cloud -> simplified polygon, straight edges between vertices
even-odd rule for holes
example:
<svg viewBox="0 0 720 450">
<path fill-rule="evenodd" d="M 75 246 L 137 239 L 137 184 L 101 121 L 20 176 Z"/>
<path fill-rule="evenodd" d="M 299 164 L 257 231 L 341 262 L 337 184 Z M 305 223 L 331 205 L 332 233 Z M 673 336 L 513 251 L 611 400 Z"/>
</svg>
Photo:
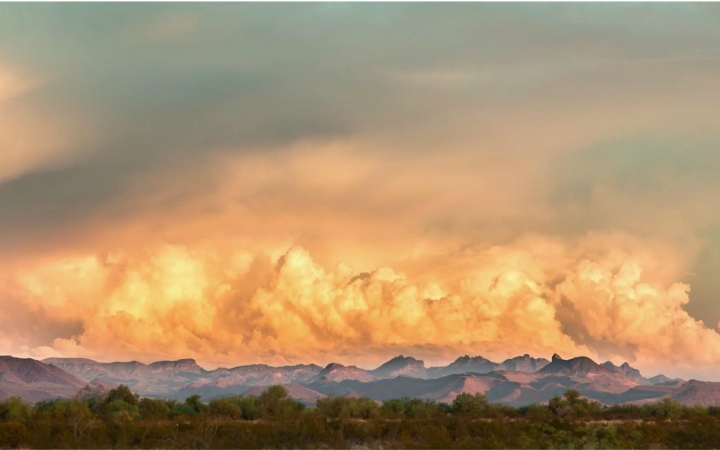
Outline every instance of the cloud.
<svg viewBox="0 0 720 450">
<path fill-rule="evenodd" d="M 134 33 L 137 38 L 154 43 L 165 43 L 179 40 L 192 35 L 198 30 L 200 19 L 197 14 L 187 13 L 166 13 L 161 15 L 153 22 L 142 27 Z"/>
<path fill-rule="evenodd" d="M 154 360 L 171 357 L 193 357 L 209 365 L 246 363 L 349 362 L 371 366 L 404 351 L 439 363 L 463 353 L 502 358 L 528 352 L 547 357 L 556 351 L 564 356 L 587 355 L 598 359 L 629 360 L 639 365 L 717 364 L 718 333 L 689 316 L 684 309 L 689 301 L 686 274 L 702 245 L 696 240 L 600 233 L 571 236 L 497 234 L 497 226 L 480 227 L 489 234 L 478 237 L 469 232 L 478 221 L 539 220 L 548 212 L 533 202 L 532 182 L 493 190 L 518 169 L 514 155 L 483 162 L 484 154 L 455 159 L 430 154 L 408 161 L 365 144 L 309 141 L 274 152 L 255 151 L 243 155 L 219 151 L 220 157 L 205 166 L 142 175 L 107 212 L 88 220 L 81 239 L 61 251 L 17 257 L 9 283 L 28 308 L 42 308 L 60 324 L 82 324 L 81 331 L 70 338 L 65 331 L 49 344 L 30 347 L 34 355 L 74 355 L 98 358 Z M 4 336 L 27 346 L 27 338 Z"/>
<path fill-rule="evenodd" d="M 8 66 L 0 61 L 0 126 L 0 184 L 21 176 L 26 173 L 66 162 L 72 154 L 77 153 L 81 150 L 83 132 L 67 117 L 61 117 L 38 110 L 26 96 L 41 87 L 46 81 L 43 77 L 18 68 Z"/>
<path fill-rule="evenodd" d="M 0 102 L 6 101 L 21 95 L 33 87 L 37 82 L 39 81 L 30 77 L 26 74 L 3 66 L 0 70 Z"/>
<path fill-rule="evenodd" d="M 378 267 L 363 275 L 345 263 L 331 268 L 318 264 L 304 248 L 292 247 L 277 259 L 242 248 L 215 250 L 166 245 L 149 252 L 125 252 L 32 263 L 6 275 L 4 295 L 12 285 L 13 297 L 27 308 L 43 308 L 44 314 L 59 323 L 83 323 L 75 336 L 59 335 L 50 343 L 32 345 L 12 328 L 3 327 L 2 339 L 35 355 L 89 356 L 101 359 L 193 357 L 210 365 L 244 363 L 353 362 L 371 366 L 403 350 L 434 361 L 445 361 L 462 353 L 482 354 L 499 358 L 527 352 L 546 357 L 555 352 L 568 356 L 587 355 L 599 359 L 630 360 L 642 365 L 684 363 L 712 364 L 720 362 L 720 335 L 692 318 L 682 308 L 687 304 L 689 286 L 670 280 L 676 274 L 655 270 L 652 263 L 668 249 L 635 240 L 635 251 L 618 251 L 617 236 L 590 236 L 572 246 L 545 236 L 527 236 L 508 245 L 479 248 L 435 260 L 439 266 L 449 262 L 463 267 L 458 284 L 439 276 L 427 283 L 389 267 Z M 38 326 L 41 316 L 12 316 L 27 326 Z M 563 313 L 571 305 L 575 314 Z M 1 319 L 11 320 L 6 311 Z"/>
<path fill-rule="evenodd" d="M 203 168 L 222 152 L 236 155 L 233 167 L 247 163 L 279 172 L 301 168 L 273 168 L 292 146 L 337 140 L 357 146 L 352 159 L 360 172 L 372 171 L 348 198 L 335 195 L 336 205 L 364 201 L 366 210 L 374 208 L 365 191 L 381 190 L 401 208 L 401 198 L 419 204 L 424 197 L 432 198 L 427 211 L 446 210 L 422 225 L 437 231 L 455 229 L 457 233 L 496 235 L 511 229 L 557 232 L 568 221 L 547 198 L 568 174 L 557 170 L 564 160 L 601 142 L 632 138 L 717 134 L 718 68 L 705 61 L 671 63 L 674 59 L 706 48 L 718 31 L 699 6 L 652 8 L 652 15 L 643 7 L 520 7 L 493 5 L 352 5 L 338 9 L 320 5 L 185 5 L 62 6 L 59 10 L 38 6 L 8 7 L 0 23 L 8 54 L 21 55 L 30 67 L 50 67 L 63 77 L 53 78 L 52 90 L 37 92 L 38 97 L 58 98 L 63 116 L 83 113 L 82 130 L 99 128 L 88 116 L 103 120 L 103 134 L 90 160 L 29 180 L 20 188 L 0 190 L 0 210 L 13 209 L 12 219 L 0 219 L 0 247 L 4 250 L 51 235 L 56 246 L 67 241 L 58 224 L 65 223 L 73 235 L 93 234 L 84 228 L 109 205 L 133 203 L 124 196 L 140 176 L 165 180 L 179 166 Z M 127 30 L 139 31 L 145 27 L 179 45 L 157 46 L 127 38 Z M 321 161 L 323 151 L 306 152 L 316 184 L 329 176 Z M 15 177 L 54 158 L 29 156 L 11 167 Z M 579 233 L 590 231 L 605 203 L 590 211 L 581 210 Z M 613 217 L 605 228 L 622 230 L 629 216 Z M 660 71 L 653 65 L 632 63 L 654 57 L 669 61 Z M 674 23 L 678 9 L 701 21 Z M 209 178 L 194 175 L 193 183 L 203 190 Z M 670 46 L 660 29 L 679 33 Z M 244 156 L 262 152 L 268 156 L 260 163 Z M 474 212 L 463 224 L 454 218 L 467 210 Z M 352 168 L 345 165 L 337 173 L 354 179 Z M 168 191 L 157 181 L 149 196 Z M 279 205 L 282 192 L 265 190 Z M 658 207 L 642 215 L 653 223 Z M 291 192 L 294 180 L 277 180 Z M 608 202 L 623 201 L 609 189 Z M 51 127 L 53 121 L 45 121 L 32 129 Z M 586 23 L 598 13 L 606 20 Z"/>
</svg>

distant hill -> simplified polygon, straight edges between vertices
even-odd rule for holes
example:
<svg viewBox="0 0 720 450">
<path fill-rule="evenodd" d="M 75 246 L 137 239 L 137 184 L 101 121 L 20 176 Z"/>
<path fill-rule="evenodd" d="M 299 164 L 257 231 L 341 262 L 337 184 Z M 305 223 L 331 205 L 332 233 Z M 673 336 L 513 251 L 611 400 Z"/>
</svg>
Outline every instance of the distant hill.
<svg viewBox="0 0 720 450">
<path fill-rule="evenodd" d="M 251 386 L 267 386 L 275 384 L 286 384 L 306 381 L 319 373 L 321 369 L 318 365 L 302 365 L 279 367 L 264 365 L 256 365 L 240 366 L 228 369 L 224 368 L 209 371 L 202 368 L 192 359 L 184 359 L 176 361 L 161 361 L 147 365 L 137 361 L 104 363 L 82 358 L 50 358 L 43 361 L 85 380 L 100 379 L 108 382 L 128 385 L 131 389 L 144 395 L 155 396 L 164 396 L 176 398 L 180 395 L 191 395 L 200 391 L 205 395 L 218 395 L 225 392 L 236 393 L 242 392 Z"/>
<path fill-rule="evenodd" d="M 453 374 L 474 373 L 479 373 L 481 374 L 504 370 L 508 371 L 529 372 L 535 372 L 551 362 L 543 358 L 534 358 L 527 354 L 512 358 L 506 360 L 501 363 L 497 363 L 480 356 L 471 357 L 467 355 L 460 357 L 456 360 L 447 366 L 435 367 L 427 369 L 427 377 L 434 378 Z"/>
<path fill-rule="evenodd" d="M 490 401 L 512 405 L 518 405 L 546 401 L 556 395 L 562 394 L 568 387 L 560 385 L 534 387 L 528 383 L 523 383 L 511 380 L 500 374 L 493 373 L 489 374 L 456 374 L 433 379 L 425 379 L 402 377 L 374 381 L 365 383 L 347 380 L 342 382 L 311 383 L 308 387 L 327 395 L 341 396 L 352 393 L 383 401 L 393 398 L 403 397 L 420 398 L 450 403 L 460 392 L 477 393 L 483 393 Z"/>
<path fill-rule="evenodd" d="M 714 382 L 704 382 L 695 380 L 690 380 L 674 389 L 670 398 L 686 405 L 715 406 L 720 404 L 720 383 Z"/>
<path fill-rule="evenodd" d="M 426 369 L 422 360 L 418 360 L 412 357 L 405 357 L 401 355 L 390 360 L 374 370 L 368 372 L 376 378 L 393 378 L 399 376 L 406 376 L 418 378 L 426 378 L 427 374 Z"/>
<path fill-rule="evenodd" d="M 97 395 L 111 386 L 126 384 L 141 395 L 181 399 L 197 393 L 205 400 L 225 396 L 258 394 L 271 384 L 286 385 L 293 397 L 309 405 L 320 396 L 364 396 L 380 401 L 404 396 L 450 403 L 460 392 L 483 393 L 490 401 L 515 406 L 547 401 L 571 388 L 579 391 L 582 396 L 608 404 L 653 402 L 669 398 L 688 404 L 720 404 L 720 383 L 674 380 L 662 375 L 645 378 L 627 362 L 617 367 L 610 361 L 600 364 L 587 357 L 564 359 L 556 354 L 550 360 L 532 357 L 526 354 L 497 363 L 480 356 L 462 356 L 446 366 L 426 368 L 424 362 L 409 356 L 398 355 L 373 370 L 335 363 L 323 367 L 313 364 L 304 364 L 276 367 L 260 364 L 205 370 L 191 359 L 144 364 L 136 361 L 128 362 L 104 363 L 78 358 L 53 358 L 37 363 L 74 380 L 73 388 L 45 389 L 40 396 L 27 387 L 22 391 L 34 398 L 53 396 L 72 396 L 82 389 L 81 395 Z M 14 384 L 0 380 L 0 395 L 8 396 L 21 391 Z"/>
<path fill-rule="evenodd" d="M 550 363 L 550 361 L 544 358 L 534 358 L 527 354 L 512 358 L 506 360 L 501 363 L 502 370 L 524 372 L 535 372 L 541 369 Z"/>
<path fill-rule="evenodd" d="M 199 375 L 206 372 L 203 368 L 198 365 L 194 359 L 182 359 L 175 361 L 160 361 L 151 363 L 147 366 L 150 371 L 154 373 L 173 374 L 192 374 Z"/>
<path fill-rule="evenodd" d="M 461 375 L 446 377 L 439 379 L 445 382 L 440 389 L 421 395 L 420 398 L 430 399 L 439 402 L 450 403 L 454 400 L 456 396 L 463 392 L 471 394 L 481 393 L 493 401 L 502 401 L 503 399 L 515 397 L 514 392 L 520 387 L 520 383 L 509 382 L 498 378 L 477 376 L 472 374 L 461 374 Z"/>
<path fill-rule="evenodd" d="M 621 372 L 595 363 L 592 359 L 585 357 L 578 357 L 567 360 L 562 359 L 559 355 L 554 354 L 550 363 L 537 371 L 536 373 L 561 375 L 579 377 L 597 376 L 598 375 L 613 376 Z M 623 374 L 626 379 L 628 377 Z"/>
<path fill-rule="evenodd" d="M 30 402 L 35 402 L 62 397 L 70 398 L 76 395 L 79 391 L 87 386 L 87 382 L 66 372 L 59 368 L 33 359 L 25 358 L 17 358 L 10 356 L 0 356 L 0 400 L 12 396 L 19 396 Z"/>
<path fill-rule="evenodd" d="M 546 376 L 551 375 L 556 377 L 560 376 L 569 378 L 581 393 L 587 392 L 590 398 L 594 392 L 613 393 L 620 393 L 625 391 L 638 385 L 639 383 L 631 379 L 621 371 L 612 369 L 596 363 L 592 359 L 585 357 L 578 357 L 567 360 L 562 359 L 559 355 L 555 354 L 552 358 L 551 363 L 536 372 L 536 374 Z"/>
<path fill-rule="evenodd" d="M 641 373 L 636 369 L 632 367 L 626 362 L 619 366 L 615 366 L 611 361 L 606 361 L 602 366 L 622 373 L 626 375 L 627 377 L 640 384 L 652 384 L 651 382 L 641 375 Z"/>
<path fill-rule="evenodd" d="M 662 374 L 647 378 L 649 379 L 647 379 L 649 383 L 654 385 L 658 384 L 662 384 L 670 382 L 680 381 L 684 382 L 685 381 L 679 378 L 670 378 Z"/>
<path fill-rule="evenodd" d="M 191 359 L 185 359 L 177 361 L 161 361 L 147 365 L 137 361 L 103 363 L 83 358 L 49 358 L 42 361 L 62 369 L 80 378 L 88 381 L 98 379 L 113 383 L 128 385 L 134 391 L 149 395 L 156 395 L 165 394 L 174 389 L 178 389 L 203 375 L 206 371 L 199 366 Z"/>
<path fill-rule="evenodd" d="M 448 375 L 468 373 L 488 373 L 502 368 L 502 365 L 491 361 L 481 356 L 471 357 L 466 355 L 459 358 L 447 366 L 441 367 L 434 367 L 427 369 L 427 376 L 431 378 L 437 378 Z"/>
<path fill-rule="evenodd" d="M 369 371 L 353 366 L 345 366 L 341 364 L 334 363 L 330 363 L 321 371 L 315 376 L 309 379 L 308 382 L 323 381 L 332 381 L 355 380 L 365 382 L 376 379 Z"/>
</svg>

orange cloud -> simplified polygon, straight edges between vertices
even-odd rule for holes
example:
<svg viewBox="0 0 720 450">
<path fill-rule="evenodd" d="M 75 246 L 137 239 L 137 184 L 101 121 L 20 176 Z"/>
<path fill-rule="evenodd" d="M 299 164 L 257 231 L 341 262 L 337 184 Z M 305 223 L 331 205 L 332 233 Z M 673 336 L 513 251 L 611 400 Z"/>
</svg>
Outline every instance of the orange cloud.
<svg viewBox="0 0 720 450">
<path fill-rule="evenodd" d="M 441 362 L 463 353 L 502 357 L 525 353 L 575 355 L 634 361 L 639 365 L 719 362 L 720 335 L 685 313 L 689 288 L 682 281 L 698 249 L 697 242 L 683 241 L 683 247 L 621 234 L 590 234 L 580 239 L 530 235 L 492 246 L 492 239 L 467 240 L 465 225 L 489 216 L 502 219 L 530 208 L 527 192 L 532 186 L 519 184 L 494 206 L 490 187 L 478 187 L 472 171 L 462 169 L 474 156 L 445 161 L 432 157 L 416 159 L 409 168 L 403 161 L 338 143 L 325 145 L 299 145 L 279 154 L 257 152 L 228 158 L 184 172 L 156 173 L 141 179 L 113 206 L 132 213 L 110 223 L 107 215 L 89 219 L 81 246 L 67 251 L 19 258 L 6 268 L 2 293 L 31 312 L 43 309 L 45 330 L 56 330 L 57 337 L 41 344 L 7 328 L 0 336 L 3 345 L 36 356 L 75 355 L 106 359 L 193 357 L 209 365 L 254 362 L 346 362 L 371 366 L 401 351 Z M 484 175 L 513 166 L 513 158 L 477 169 Z M 432 229 L 436 218 L 450 218 L 457 225 Z M 542 218 L 542 205 L 533 211 Z"/>
<path fill-rule="evenodd" d="M 84 325 L 81 333 L 26 350 L 30 355 L 88 356 L 103 359 L 193 357 L 209 365 L 256 362 L 285 363 L 302 361 L 329 362 L 358 362 L 370 366 L 399 351 L 411 352 L 439 362 L 465 352 L 500 357 L 521 353 L 574 355 L 635 360 L 640 366 L 661 363 L 719 363 L 720 335 L 689 317 L 682 307 L 688 302 L 688 286 L 667 279 L 671 274 L 654 271 L 650 261 L 657 261 L 662 250 L 618 251 L 612 236 L 590 236 L 573 247 L 543 236 L 529 236 L 508 245 L 474 249 L 468 253 L 439 259 L 437 264 L 464 262 L 459 284 L 439 277 L 428 284 L 384 266 L 362 274 L 343 263 L 332 269 L 318 264 L 306 250 L 294 246 L 275 261 L 263 253 L 239 249 L 209 250 L 167 245 L 148 253 L 114 253 L 101 258 L 89 256 L 26 266 L 5 280 L 5 291 L 12 287 L 13 298 L 33 308 L 42 305 L 55 320 L 79 320 Z M 14 335 L 0 335 L 0 341 L 18 348 L 26 343 L 13 341 Z"/>
</svg>

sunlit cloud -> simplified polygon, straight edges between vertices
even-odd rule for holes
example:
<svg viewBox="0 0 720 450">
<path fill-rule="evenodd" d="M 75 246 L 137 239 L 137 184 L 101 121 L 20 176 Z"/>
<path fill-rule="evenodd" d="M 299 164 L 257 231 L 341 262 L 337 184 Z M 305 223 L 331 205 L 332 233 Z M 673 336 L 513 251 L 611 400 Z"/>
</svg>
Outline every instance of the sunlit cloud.
<svg viewBox="0 0 720 450">
<path fill-rule="evenodd" d="M 543 236 L 529 236 L 507 245 L 473 249 L 462 255 L 438 257 L 435 264 L 466 262 L 459 284 L 438 277 L 428 284 L 387 266 L 361 273 L 344 263 L 330 269 L 316 263 L 306 250 L 294 246 L 275 261 L 266 254 L 236 248 L 219 252 L 164 245 L 151 252 L 120 253 L 39 263 L 7 277 L 4 293 L 11 303 L 32 309 L 42 308 L 55 321 L 50 327 L 74 321 L 83 325 L 76 334 L 29 347 L 26 338 L 3 331 L 3 338 L 37 356 L 54 355 L 154 359 L 161 357 L 192 357 L 211 365 L 257 362 L 292 363 L 311 360 L 319 363 L 359 361 L 370 366 L 397 352 L 410 350 L 439 363 L 469 352 L 502 358 L 526 351 L 543 356 L 557 352 L 569 356 L 588 355 L 599 359 L 630 360 L 639 365 L 717 362 L 720 335 L 689 316 L 683 309 L 688 300 L 689 286 L 673 281 L 665 270 L 655 271 L 652 262 L 663 256 L 662 246 L 630 254 L 618 249 L 616 236 L 591 236 L 571 246 Z"/>
</svg>

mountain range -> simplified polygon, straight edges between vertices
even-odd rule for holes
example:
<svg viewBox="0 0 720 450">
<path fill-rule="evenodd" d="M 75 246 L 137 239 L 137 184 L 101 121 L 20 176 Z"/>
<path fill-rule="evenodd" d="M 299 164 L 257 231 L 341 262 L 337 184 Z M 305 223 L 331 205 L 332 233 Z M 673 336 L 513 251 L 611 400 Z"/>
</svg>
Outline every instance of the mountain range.
<svg viewBox="0 0 720 450">
<path fill-rule="evenodd" d="M 461 356 L 447 366 L 425 367 L 424 361 L 400 355 L 372 370 L 332 363 L 324 367 L 312 364 L 275 367 L 261 364 L 206 370 L 190 359 L 145 364 L 137 361 L 104 363 L 82 358 L 49 358 L 42 361 L 0 356 L 0 400 L 16 394 L 31 402 L 60 397 L 85 396 L 106 391 L 122 383 L 144 396 L 181 399 L 198 393 L 205 400 L 233 395 L 257 395 L 270 385 L 281 384 L 286 386 L 291 396 L 309 406 L 326 395 L 357 397 L 366 396 L 379 401 L 406 396 L 449 403 L 461 392 L 484 394 L 490 401 L 515 406 L 547 401 L 571 388 L 578 390 L 581 395 L 605 404 L 646 403 L 669 398 L 685 404 L 720 405 L 720 383 L 673 379 L 660 375 L 647 378 L 627 363 L 617 366 L 610 362 L 599 364 L 587 357 L 564 359 L 555 354 L 550 360 L 523 355 L 497 363 L 480 356 Z"/>
</svg>

